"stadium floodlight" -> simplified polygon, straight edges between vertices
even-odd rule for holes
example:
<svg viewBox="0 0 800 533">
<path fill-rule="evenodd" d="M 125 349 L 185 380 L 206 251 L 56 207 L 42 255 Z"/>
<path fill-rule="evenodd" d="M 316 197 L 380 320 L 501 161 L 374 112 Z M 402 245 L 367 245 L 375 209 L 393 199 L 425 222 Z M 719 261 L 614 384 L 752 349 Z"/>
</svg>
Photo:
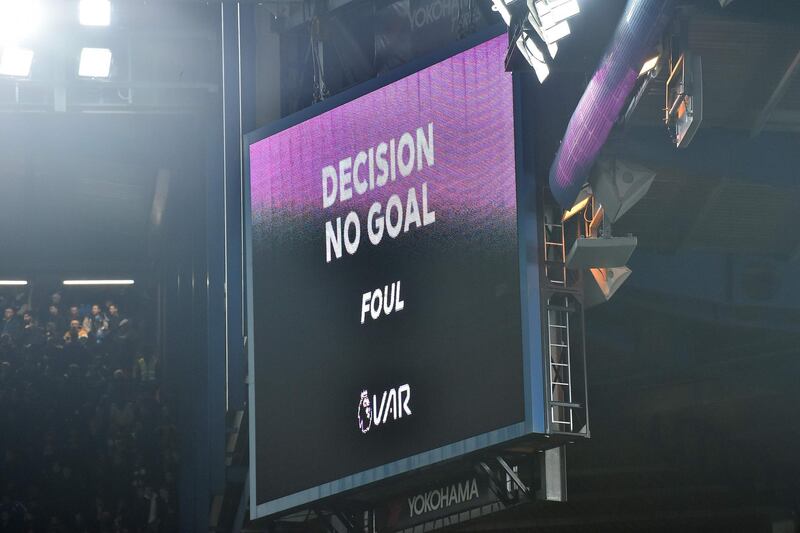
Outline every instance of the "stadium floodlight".
<svg viewBox="0 0 800 533">
<path fill-rule="evenodd" d="M 101 78 L 108 78 L 110 73 L 112 54 L 110 49 L 104 48 L 83 48 L 81 52 L 79 70 L 78 74 L 80 77 Z"/>
<path fill-rule="evenodd" d="M 99 279 L 95 280 L 89 279 L 77 279 L 75 280 L 64 280 L 62 285 L 69 286 L 80 286 L 103 285 L 134 285 L 134 279 Z"/>
<path fill-rule="evenodd" d="M 558 52 L 557 42 L 570 34 L 571 30 L 566 19 L 580 13 L 580 7 L 577 0 L 527 0 L 523 3 L 519 0 L 492 0 L 492 9 L 500 14 L 515 39 L 515 46 L 534 70 L 541 83 L 549 76 L 552 62 Z M 508 69 L 509 60 L 513 55 L 513 48 L 506 59 Z"/>
<path fill-rule="evenodd" d="M 109 0 L 80 0 L 79 15 L 80 24 L 84 26 L 109 26 L 111 17 L 111 5 Z"/>
<path fill-rule="evenodd" d="M 560 8 L 562 9 L 567 5 L 572 4 L 577 4 L 577 0 L 527 0 L 529 4 L 535 8 L 539 14 L 546 14 L 552 11 Z M 579 7 L 576 5 L 575 6 L 567 7 L 567 11 L 579 12 Z"/>
<path fill-rule="evenodd" d="M 543 28 L 549 28 L 571 17 L 580 13 L 580 7 L 577 0 L 561 0 L 563 1 L 554 0 L 547 2 L 543 0 L 539 0 L 535 2 L 535 7 L 540 19 Z"/>
<path fill-rule="evenodd" d="M 10 47 L 4 49 L 0 58 L 0 75 L 4 76 L 23 77 L 29 77 L 34 53 L 32 50 L 22 48 Z"/>
<path fill-rule="evenodd" d="M 517 39 L 517 47 L 534 70 L 540 83 L 545 81 L 549 75 L 550 71 L 543 54 L 529 36 L 524 33 Z"/>
<path fill-rule="evenodd" d="M 549 68 L 542 53 L 524 29 L 523 29 L 516 41 L 516 45 L 522 55 L 533 69 L 541 84 L 549 75 Z M 503 0 L 492 0 L 493 4 L 492 9 L 499 13 L 504 22 L 510 27 L 512 22 L 512 16 L 505 1 Z M 547 46 L 553 55 L 557 52 L 557 47 L 553 46 Z"/>
<path fill-rule="evenodd" d="M 41 22 L 41 9 L 38 0 L 0 0 L 0 44 L 8 46 L 18 46 L 23 41 L 33 35 L 38 28 Z"/>
<path fill-rule="evenodd" d="M 0 280 L 0 286 L 25 286 L 29 283 L 25 280 Z"/>
<path fill-rule="evenodd" d="M 552 44 L 569 35 L 570 35 L 570 28 L 567 21 L 563 21 L 550 28 L 543 29 L 542 32 L 544 39 L 547 44 Z"/>
<path fill-rule="evenodd" d="M 535 12 L 529 12 L 527 19 L 529 25 L 539 36 L 546 45 L 551 58 L 555 59 L 558 49 L 556 42 L 571 34 L 571 30 L 569 25 L 565 20 L 551 26 L 544 26 Z"/>
<path fill-rule="evenodd" d="M 652 71 L 658 64 L 660 56 L 656 56 L 651 58 L 646 61 L 645 62 L 642 67 L 639 74 L 640 77 Z"/>
</svg>

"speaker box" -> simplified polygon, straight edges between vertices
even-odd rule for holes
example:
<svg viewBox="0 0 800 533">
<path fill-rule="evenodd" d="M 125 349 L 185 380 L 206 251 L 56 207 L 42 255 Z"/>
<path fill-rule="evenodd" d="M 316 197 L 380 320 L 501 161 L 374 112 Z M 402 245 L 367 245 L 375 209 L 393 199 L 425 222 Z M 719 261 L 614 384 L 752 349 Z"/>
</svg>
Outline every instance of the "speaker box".
<svg viewBox="0 0 800 533">
<path fill-rule="evenodd" d="M 626 236 L 622 237 L 601 237 L 597 238 L 585 237 L 578 238 L 573 245 L 567 257 L 566 266 L 571 269 L 604 268 L 622 267 L 626 265 L 638 242 L 636 236 Z"/>
<path fill-rule="evenodd" d="M 618 267 L 616 268 L 593 268 L 588 270 L 588 275 L 584 277 L 584 309 L 609 301 L 620 286 L 625 282 L 632 272 L 628 267 Z"/>
<path fill-rule="evenodd" d="M 656 176 L 655 172 L 643 166 L 622 159 L 602 159 L 595 168 L 590 177 L 589 181 L 595 197 L 603 207 L 605 220 L 612 223 L 620 218 L 648 192 Z"/>
</svg>

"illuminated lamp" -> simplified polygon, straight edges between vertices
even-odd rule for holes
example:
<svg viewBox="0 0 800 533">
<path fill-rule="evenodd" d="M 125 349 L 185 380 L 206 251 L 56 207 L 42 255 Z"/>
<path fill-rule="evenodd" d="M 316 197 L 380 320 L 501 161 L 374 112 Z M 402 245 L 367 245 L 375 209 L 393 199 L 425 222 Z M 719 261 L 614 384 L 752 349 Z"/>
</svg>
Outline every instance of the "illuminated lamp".
<svg viewBox="0 0 800 533">
<path fill-rule="evenodd" d="M 29 283 L 25 280 L 0 280 L 0 286 L 25 286 Z"/>
<path fill-rule="evenodd" d="M 135 280 L 129 279 L 78 279 L 76 280 L 64 280 L 62 285 L 69 286 L 81 286 L 104 285 L 133 285 Z"/>
<path fill-rule="evenodd" d="M 80 24 L 84 26 L 109 26 L 111 17 L 111 6 L 109 0 L 80 0 L 79 15 Z"/>
<path fill-rule="evenodd" d="M 550 75 L 550 69 L 542 52 L 531 37 L 527 30 L 523 29 L 516 40 L 516 47 L 531 67 L 532 67 L 540 82 L 543 82 Z M 505 23 L 510 27 L 512 22 L 512 15 L 505 0 L 493 0 L 493 4 L 492 9 L 498 12 Z M 557 46 L 552 49 L 548 46 L 548 49 L 553 57 L 557 50 Z"/>
<path fill-rule="evenodd" d="M 567 21 L 563 21 L 550 28 L 544 29 L 542 31 L 544 39 L 548 44 L 552 44 L 569 35 L 570 35 L 570 29 L 569 25 Z"/>
<path fill-rule="evenodd" d="M 0 0 L 0 44 L 8 46 L 17 46 L 30 37 L 37 31 L 41 23 L 42 13 L 40 5 L 38 0 Z"/>
<path fill-rule="evenodd" d="M 657 66 L 661 56 L 655 56 L 647 60 L 646 60 L 641 69 L 639 75 L 640 77 L 650 72 Z"/>
<path fill-rule="evenodd" d="M 110 73 L 112 54 L 110 50 L 106 48 L 83 48 L 81 52 L 78 76 L 82 77 L 95 78 L 108 78 Z"/>
<path fill-rule="evenodd" d="M 539 16 L 543 28 L 549 28 L 571 17 L 580 13 L 580 7 L 577 0 L 552 0 L 548 2 L 544 0 L 537 0 L 534 6 Z"/>
<path fill-rule="evenodd" d="M 534 70 L 540 83 L 548 78 L 553 60 L 558 52 L 557 42 L 570 34 L 570 27 L 566 20 L 581 11 L 577 0 L 529 0 L 517 4 L 517 0 L 492 0 L 492 10 L 497 11 L 510 30 L 515 45 L 509 51 L 506 61 L 506 70 L 514 70 L 508 65 L 516 63 L 512 60 L 516 48 Z"/>
<path fill-rule="evenodd" d="M 0 75 L 4 76 L 23 77 L 28 77 L 30 74 L 32 62 L 34 54 L 32 50 L 22 48 L 10 47 L 4 49 L 0 57 Z"/>
<path fill-rule="evenodd" d="M 562 222 L 566 221 L 584 210 L 592 199 L 592 192 L 590 186 L 584 186 L 584 188 L 580 191 L 573 207 L 566 211 L 562 217 Z"/>
<path fill-rule="evenodd" d="M 536 45 L 531 37 L 527 33 L 523 32 L 521 36 L 517 40 L 517 46 L 523 56 L 534 70 L 540 83 L 546 80 L 550 73 L 550 69 L 546 62 L 543 54 Z"/>
</svg>

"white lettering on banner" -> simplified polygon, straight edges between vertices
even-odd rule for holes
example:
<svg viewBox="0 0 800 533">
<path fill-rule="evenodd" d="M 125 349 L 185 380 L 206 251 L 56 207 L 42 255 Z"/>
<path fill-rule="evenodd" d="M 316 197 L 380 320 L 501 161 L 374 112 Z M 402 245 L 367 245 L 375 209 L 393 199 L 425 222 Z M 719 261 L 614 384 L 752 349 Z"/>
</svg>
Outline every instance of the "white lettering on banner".
<svg viewBox="0 0 800 533">
<path fill-rule="evenodd" d="M 406 132 L 400 138 L 398 149 L 398 162 L 400 173 L 402 177 L 408 177 L 414 168 L 415 159 L 414 140 L 410 133 Z"/>
<path fill-rule="evenodd" d="M 419 127 L 413 132 L 405 132 L 397 139 L 391 139 L 359 152 L 354 156 L 341 159 L 337 164 L 324 166 L 321 172 L 322 208 L 326 209 L 352 199 L 354 195 L 361 196 L 398 178 L 407 178 L 415 172 L 419 173 L 435 164 L 434 137 L 434 125 L 431 121 L 426 128 Z M 367 215 L 367 233 L 371 244 L 378 245 L 385 234 L 393 239 L 413 228 L 420 228 L 435 222 L 435 211 L 429 209 L 428 183 L 424 180 L 421 185 L 421 200 L 417 194 L 417 186 L 410 187 L 407 194 L 393 194 L 386 200 L 385 209 L 380 201 L 372 203 Z M 325 222 L 325 255 L 327 263 L 342 257 L 344 248 L 348 255 L 353 255 L 360 249 L 361 221 L 358 211 L 352 210 L 345 217 L 344 224 L 341 216 Z M 368 171 L 368 178 L 363 175 Z"/>
<path fill-rule="evenodd" d="M 409 384 L 405 384 L 383 392 L 379 404 L 377 395 L 373 395 L 371 404 L 368 390 L 361 391 L 358 407 L 357 417 L 359 429 L 365 434 L 374 426 L 376 427 L 386 423 L 391 420 L 397 420 L 404 417 L 411 416 L 412 412 L 409 404 L 411 400 L 411 388 Z"/>
<path fill-rule="evenodd" d="M 327 165 L 322 170 L 323 209 L 327 209 L 337 202 L 344 203 L 352 198 L 354 189 L 358 196 L 385 185 L 390 181 L 396 181 L 398 174 L 402 177 L 408 177 L 413 171 L 422 172 L 424 167 L 433 167 L 435 162 L 434 141 L 434 125 L 431 121 L 426 128 L 419 127 L 413 132 L 404 132 L 398 140 L 394 138 L 370 148 L 360 151 L 353 157 L 349 156 L 340 160 L 337 165 Z M 359 178 L 359 170 L 366 164 L 370 170 L 370 178 L 368 183 Z M 373 177 L 375 166 L 378 170 L 378 175 Z"/>
<path fill-rule="evenodd" d="M 344 159 L 339 162 L 339 197 L 342 202 L 351 198 L 352 196 L 352 190 L 350 186 L 352 179 L 351 171 L 352 163 L 352 159 L 348 157 L 349 158 Z"/>
<path fill-rule="evenodd" d="M 375 183 L 379 188 L 385 185 L 388 179 L 389 171 L 389 165 L 386 159 L 386 154 L 389 146 L 384 142 L 381 142 L 376 149 L 376 164 L 379 170 L 379 174 Z"/>
<path fill-rule="evenodd" d="M 327 208 L 333 205 L 337 196 L 338 180 L 335 168 L 331 166 L 326 166 L 322 171 L 323 206 L 323 208 Z"/>
<path fill-rule="evenodd" d="M 385 285 L 382 289 L 380 288 L 363 293 L 361 305 L 361 317 L 360 324 L 364 324 L 368 313 L 372 320 L 376 320 L 382 315 L 388 315 L 394 312 L 398 312 L 404 309 L 405 304 L 400 293 L 402 283 L 398 280 L 390 285 Z"/>
<path fill-rule="evenodd" d="M 412 497 L 408 498 L 409 517 L 412 518 L 430 512 L 442 510 L 452 506 L 468 502 L 480 497 L 477 485 L 477 480 L 473 478 L 462 483 L 454 484 L 416 495 Z"/>
<path fill-rule="evenodd" d="M 321 185 L 323 210 L 350 200 L 355 196 L 361 196 L 399 178 L 408 178 L 415 172 L 419 173 L 435 165 L 434 122 L 429 122 L 426 126 L 402 133 L 399 137 L 358 152 L 355 156 L 348 156 L 331 165 L 324 166 L 321 171 Z M 366 235 L 371 245 L 378 246 L 387 235 L 392 240 L 412 230 L 428 226 L 436 222 L 436 213 L 430 206 L 428 181 L 419 180 L 404 193 L 392 190 L 385 202 L 376 201 L 371 204 L 366 215 Z M 346 255 L 354 256 L 360 248 L 362 231 L 360 214 L 355 209 L 324 223 L 325 255 L 327 264 Z M 401 311 L 404 307 L 404 302 L 400 294 L 400 280 L 389 285 L 362 293 L 360 323 L 365 324 L 368 315 L 372 320 Z"/>
<path fill-rule="evenodd" d="M 368 190 L 369 182 L 365 181 L 359 179 L 359 167 L 364 166 L 367 161 L 367 154 L 362 151 L 355 158 L 352 171 L 353 183 L 357 194 L 362 195 Z"/>
<path fill-rule="evenodd" d="M 361 230 L 357 215 L 353 212 L 350 212 L 345 219 L 344 229 L 345 249 L 351 255 L 355 253 L 360 243 Z"/>
<path fill-rule="evenodd" d="M 436 212 L 430 209 L 428 183 L 424 182 L 421 187 L 421 203 L 418 199 L 416 187 L 409 188 L 405 201 L 398 195 L 392 194 L 386 203 L 386 214 L 382 214 L 383 206 L 378 202 L 371 205 L 367 216 L 367 232 L 370 243 L 375 246 L 379 245 L 385 234 L 394 240 L 402 233 L 406 233 L 413 228 L 425 227 L 436 222 Z M 326 262 L 341 258 L 343 253 L 342 246 L 342 234 L 344 230 L 345 251 L 350 255 L 355 255 L 360 245 L 361 227 L 357 211 L 350 211 L 345 217 L 343 229 L 342 217 L 338 217 L 333 221 L 326 221 L 325 226 Z"/>
<path fill-rule="evenodd" d="M 326 222 L 325 230 L 326 232 L 326 261 L 330 262 L 332 258 L 331 253 L 332 249 L 337 259 L 342 255 L 341 230 L 341 218 L 336 218 L 336 229 L 333 228 L 332 221 Z"/>
</svg>

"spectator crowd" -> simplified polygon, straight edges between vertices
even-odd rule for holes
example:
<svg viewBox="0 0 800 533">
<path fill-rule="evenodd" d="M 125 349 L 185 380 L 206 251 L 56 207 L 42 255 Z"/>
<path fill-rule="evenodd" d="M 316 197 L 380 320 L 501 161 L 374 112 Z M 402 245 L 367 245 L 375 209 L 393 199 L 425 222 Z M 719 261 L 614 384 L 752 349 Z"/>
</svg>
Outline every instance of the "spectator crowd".
<svg viewBox="0 0 800 533">
<path fill-rule="evenodd" d="M 176 431 L 160 392 L 159 360 L 151 350 L 143 350 L 135 317 L 129 317 L 114 301 L 92 303 L 62 302 L 62 294 L 54 293 L 43 312 L 10 297 L 2 301 L 3 315 L 0 325 L 0 533 L 76 533 L 169 532 L 177 530 L 176 489 L 177 454 Z"/>
</svg>

